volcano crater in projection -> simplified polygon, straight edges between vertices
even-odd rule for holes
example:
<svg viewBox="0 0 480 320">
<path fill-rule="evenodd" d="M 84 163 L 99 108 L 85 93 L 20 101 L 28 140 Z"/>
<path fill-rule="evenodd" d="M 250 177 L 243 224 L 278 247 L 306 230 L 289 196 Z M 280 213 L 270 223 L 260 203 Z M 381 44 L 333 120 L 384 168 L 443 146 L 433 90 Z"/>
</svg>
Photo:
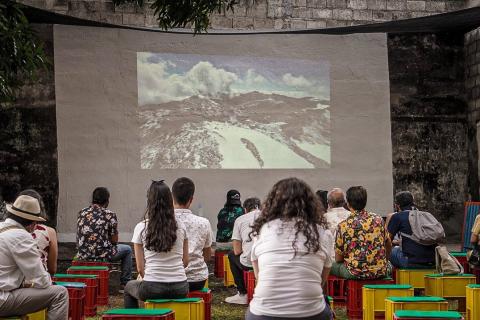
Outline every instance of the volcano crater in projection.
<svg viewBox="0 0 480 320">
<path fill-rule="evenodd" d="M 160 168 L 169 169 L 301 169 L 330 167 L 330 90 L 329 63 L 319 61 L 203 55 L 175 54 L 160 54 L 139 52 L 137 56 L 138 93 L 141 146 L 141 168 L 146 169 Z"/>
</svg>

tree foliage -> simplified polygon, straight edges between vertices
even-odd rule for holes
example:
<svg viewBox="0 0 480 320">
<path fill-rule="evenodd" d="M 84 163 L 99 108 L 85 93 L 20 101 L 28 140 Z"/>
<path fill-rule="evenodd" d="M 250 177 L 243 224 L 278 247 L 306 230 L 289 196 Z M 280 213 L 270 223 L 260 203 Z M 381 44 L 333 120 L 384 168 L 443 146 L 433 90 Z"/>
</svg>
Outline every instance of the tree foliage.
<svg viewBox="0 0 480 320">
<path fill-rule="evenodd" d="M 46 56 L 41 42 L 31 27 L 22 10 L 22 5 L 9 0 L 5 1 L 0 1 L 0 103 L 10 102 L 14 100 L 16 90 L 23 84 L 23 80 L 28 79 L 35 79 L 38 70 L 46 66 L 47 62 Z"/>
<path fill-rule="evenodd" d="M 228 11 L 233 11 L 233 8 L 236 3 L 236 0 L 151 0 L 147 5 L 154 10 L 154 14 L 157 18 L 160 28 L 166 30 L 174 28 L 184 28 L 192 24 L 195 33 L 206 31 L 210 24 L 210 15 L 215 12 L 221 13 Z M 145 5 L 144 0 L 113 0 L 114 5 L 131 4 L 141 7 Z"/>
</svg>

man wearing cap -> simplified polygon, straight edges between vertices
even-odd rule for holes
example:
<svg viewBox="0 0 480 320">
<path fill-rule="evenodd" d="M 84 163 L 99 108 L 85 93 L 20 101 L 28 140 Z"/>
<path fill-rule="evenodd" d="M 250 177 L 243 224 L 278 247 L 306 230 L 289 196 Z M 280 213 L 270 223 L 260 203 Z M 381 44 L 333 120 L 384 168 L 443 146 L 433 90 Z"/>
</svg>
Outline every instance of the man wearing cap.
<svg viewBox="0 0 480 320">
<path fill-rule="evenodd" d="M 227 192 L 226 202 L 224 206 L 219 212 L 217 217 L 218 219 L 217 227 L 216 244 L 217 249 L 226 249 L 230 250 L 233 249 L 232 244 L 232 236 L 234 224 L 236 219 L 245 213 L 244 209 L 241 202 L 241 196 L 239 191 L 232 189 Z"/>
<path fill-rule="evenodd" d="M 68 293 L 66 288 L 59 286 L 53 285 L 49 274 L 45 269 L 42 263 L 36 242 L 30 234 L 38 221 L 45 221 L 40 215 L 40 206 L 37 199 L 30 196 L 23 195 L 18 197 L 12 205 L 7 205 L 7 217 L 5 222 L 0 223 L 0 317 L 17 316 L 32 313 L 47 308 L 48 319 L 68 320 Z"/>
</svg>

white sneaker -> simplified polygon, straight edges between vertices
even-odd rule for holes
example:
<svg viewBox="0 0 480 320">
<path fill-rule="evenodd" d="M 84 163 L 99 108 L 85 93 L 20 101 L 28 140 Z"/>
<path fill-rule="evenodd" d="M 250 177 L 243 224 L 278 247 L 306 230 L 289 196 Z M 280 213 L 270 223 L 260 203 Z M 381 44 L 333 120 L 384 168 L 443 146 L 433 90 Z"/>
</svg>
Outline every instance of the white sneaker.
<svg viewBox="0 0 480 320">
<path fill-rule="evenodd" d="M 225 300 L 225 302 L 233 304 L 247 305 L 248 303 L 247 295 L 246 294 L 242 294 L 238 293 L 236 295 L 229 297 L 228 296 Z"/>
</svg>

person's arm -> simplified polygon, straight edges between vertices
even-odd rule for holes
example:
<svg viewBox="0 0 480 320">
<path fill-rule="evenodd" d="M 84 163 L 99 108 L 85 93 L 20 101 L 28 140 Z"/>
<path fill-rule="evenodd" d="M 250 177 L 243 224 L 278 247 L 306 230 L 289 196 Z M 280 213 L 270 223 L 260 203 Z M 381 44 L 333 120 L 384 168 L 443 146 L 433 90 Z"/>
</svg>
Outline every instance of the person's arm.
<svg viewBox="0 0 480 320">
<path fill-rule="evenodd" d="M 480 226 L 480 215 L 478 215 L 475 220 L 471 232 L 471 237 L 470 241 L 474 246 L 479 244 Z"/>
<path fill-rule="evenodd" d="M 233 240 L 232 242 L 233 246 L 233 250 L 234 254 L 238 256 L 239 255 L 243 252 L 242 243 L 241 241 L 237 240 Z"/>
<path fill-rule="evenodd" d="M 343 232 L 342 227 L 343 223 L 342 223 L 338 225 L 336 233 L 335 244 L 335 260 L 337 263 L 341 263 L 344 261 L 344 257 L 343 253 L 344 249 Z"/>
<path fill-rule="evenodd" d="M 183 256 L 182 258 L 184 267 L 187 267 L 189 262 L 189 254 L 188 239 L 184 239 L 183 246 Z"/>
<path fill-rule="evenodd" d="M 250 262 L 252 262 L 252 265 L 254 272 L 256 280 L 258 281 L 259 277 L 259 269 L 258 260 L 254 260 Z"/>
<path fill-rule="evenodd" d="M 112 244 L 117 244 L 119 239 L 119 237 L 118 233 L 113 235 L 112 234 L 111 240 Z"/>
<path fill-rule="evenodd" d="M 110 220 L 111 228 L 111 240 L 112 244 L 117 244 L 119 239 L 118 224 L 118 220 L 115 213 L 113 212 L 111 212 L 112 215 Z"/>
<path fill-rule="evenodd" d="M 324 293 L 328 292 L 327 291 L 328 283 L 328 279 L 330 272 L 331 268 L 328 268 L 324 267 L 322 271 L 322 288 Z M 328 293 L 331 294 L 333 293 Z"/>
<path fill-rule="evenodd" d="M 205 262 L 208 263 L 211 259 L 212 254 L 212 250 L 211 247 L 208 247 L 203 249 L 203 257 Z"/>
<path fill-rule="evenodd" d="M 144 278 L 145 266 L 144 249 L 142 244 L 134 243 L 134 249 L 136 262 L 137 270 L 138 274 L 143 278 Z"/>
<path fill-rule="evenodd" d="M 14 260 L 25 278 L 24 283 L 24 287 L 32 288 L 46 288 L 52 284 L 51 278 L 48 272 L 46 271 L 40 258 L 40 252 L 39 254 L 37 243 L 29 233 L 28 237 L 20 236 L 10 243 L 10 249 L 13 255 Z"/>
<path fill-rule="evenodd" d="M 57 236 L 56 232 L 53 228 L 49 227 L 47 227 L 47 229 L 49 237 L 49 250 L 47 260 L 47 266 L 48 272 L 52 275 L 56 273 L 57 269 L 58 247 Z"/>
</svg>

